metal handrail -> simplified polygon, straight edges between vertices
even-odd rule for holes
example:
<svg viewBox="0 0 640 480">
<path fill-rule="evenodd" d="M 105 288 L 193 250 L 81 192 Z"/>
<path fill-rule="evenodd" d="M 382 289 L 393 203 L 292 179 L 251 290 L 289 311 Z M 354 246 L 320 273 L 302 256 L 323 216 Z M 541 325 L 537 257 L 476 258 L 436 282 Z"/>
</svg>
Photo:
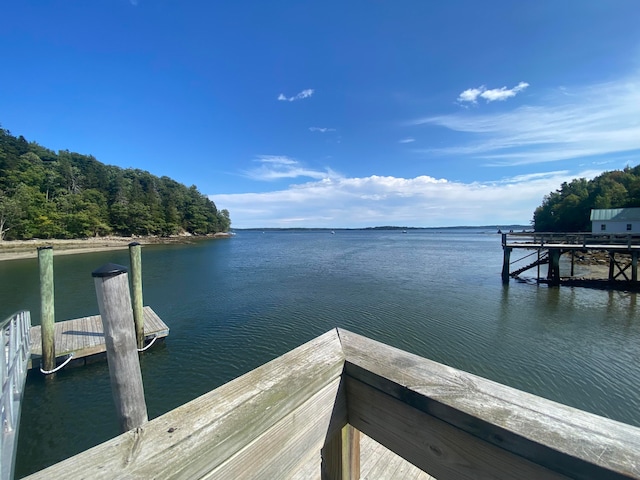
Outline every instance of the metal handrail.
<svg viewBox="0 0 640 480">
<path fill-rule="evenodd" d="M 0 383 L 2 387 L 0 403 L 0 480 L 11 480 L 14 475 L 15 461 L 21 405 L 26 378 L 27 366 L 30 354 L 30 333 L 31 323 L 29 311 L 19 311 L 0 323 L 0 333 L 4 355 L 0 360 Z"/>
</svg>

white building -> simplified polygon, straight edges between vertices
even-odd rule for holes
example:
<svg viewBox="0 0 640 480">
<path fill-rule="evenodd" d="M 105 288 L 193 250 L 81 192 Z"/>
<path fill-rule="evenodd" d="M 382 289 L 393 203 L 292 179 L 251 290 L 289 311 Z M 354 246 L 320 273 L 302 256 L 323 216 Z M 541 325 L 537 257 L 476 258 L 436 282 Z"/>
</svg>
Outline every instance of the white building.
<svg viewBox="0 0 640 480">
<path fill-rule="evenodd" d="M 598 234 L 612 233 L 619 234 L 640 234 L 640 208 L 620 208 L 616 209 L 592 209 L 590 217 L 592 224 L 592 234 Z"/>
</svg>

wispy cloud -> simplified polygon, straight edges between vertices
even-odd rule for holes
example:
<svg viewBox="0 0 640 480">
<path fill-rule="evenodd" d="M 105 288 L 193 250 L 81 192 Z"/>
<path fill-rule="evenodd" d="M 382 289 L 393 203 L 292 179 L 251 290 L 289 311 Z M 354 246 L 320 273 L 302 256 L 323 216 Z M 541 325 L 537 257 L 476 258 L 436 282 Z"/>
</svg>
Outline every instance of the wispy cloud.
<svg viewBox="0 0 640 480">
<path fill-rule="evenodd" d="M 434 116 L 413 120 L 410 124 L 442 127 L 466 136 L 457 139 L 455 145 L 420 151 L 432 154 L 464 156 L 487 160 L 487 165 L 496 166 L 519 165 L 564 160 L 599 155 L 619 154 L 640 149 L 640 76 L 617 81 L 576 88 L 564 88 L 539 99 L 538 104 L 522 106 L 506 112 L 482 114 L 472 111 L 466 111 L 448 115 Z"/>
<path fill-rule="evenodd" d="M 312 132 L 317 132 L 324 133 L 331 132 L 335 132 L 336 130 L 335 128 L 317 127 L 309 127 L 309 130 Z"/>
<path fill-rule="evenodd" d="M 281 92 L 277 98 L 277 100 L 282 101 L 286 101 L 291 102 L 311 97 L 314 93 L 314 89 L 306 89 L 293 96 L 289 97 L 286 96 L 282 93 Z"/>
<path fill-rule="evenodd" d="M 477 88 L 471 88 L 462 92 L 456 100 L 460 103 L 477 103 L 477 98 L 482 98 L 487 101 L 487 103 L 495 101 L 503 101 L 514 96 L 525 89 L 530 86 L 527 82 L 521 82 L 510 90 L 506 87 L 487 89 L 484 85 Z"/>
<path fill-rule="evenodd" d="M 267 155 L 260 155 L 253 161 L 260 165 L 255 168 L 243 171 L 244 175 L 252 179 L 262 181 L 272 181 L 287 178 L 294 178 L 303 177 L 317 179 L 323 179 L 332 177 L 338 175 L 330 169 L 322 171 L 307 168 L 298 161 L 285 156 Z"/>
<path fill-rule="evenodd" d="M 577 177 L 593 178 L 602 170 L 587 170 L 572 172 L 564 170 L 544 172 L 499 179 L 495 181 L 463 183 L 425 176 L 402 178 L 387 176 L 371 176 L 359 178 L 328 176 L 310 182 L 293 185 L 286 189 L 263 193 L 250 193 L 209 196 L 219 208 L 226 208 L 233 213 L 233 224 L 238 228 L 261 227 L 361 227 L 392 224 L 415 226 L 490 225 L 519 223 L 528 224 L 536 207 L 540 204 L 544 195 L 558 188 L 561 183 Z"/>
<path fill-rule="evenodd" d="M 409 137 L 398 140 L 400 141 L 397 142 L 403 144 L 411 143 L 415 142 L 415 139 L 410 137 Z"/>
</svg>

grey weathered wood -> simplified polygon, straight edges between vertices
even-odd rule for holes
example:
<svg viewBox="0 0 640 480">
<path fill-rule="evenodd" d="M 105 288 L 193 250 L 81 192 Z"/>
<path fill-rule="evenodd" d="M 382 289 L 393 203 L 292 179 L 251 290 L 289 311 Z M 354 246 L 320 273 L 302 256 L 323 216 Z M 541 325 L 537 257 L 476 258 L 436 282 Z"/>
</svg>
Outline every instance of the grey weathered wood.
<svg viewBox="0 0 640 480">
<path fill-rule="evenodd" d="M 640 478 L 640 429 L 541 398 L 428 360 L 343 330 L 338 330 L 346 357 L 345 376 L 370 387 L 365 396 L 359 395 L 355 401 L 348 387 L 356 384 L 347 380 L 348 422 L 366 433 L 372 428 L 359 421 L 356 415 L 364 415 L 366 408 L 357 405 L 372 398 L 378 392 L 377 400 L 369 407 L 378 409 L 382 402 L 387 406 L 384 415 L 398 417 L 398 422 L 405 422 L 398 413 L 402 408 L 415 419 L 435 424 L 441 422 L 465 435 L 472 436 L 505 452 L 503 466 L 516 465 L 511 459 L 511 454 L 573 478 Z M 472 450 L 466 453 L 460 452 L 467 460 L 483 463 Z M 385 444 L 382 432 L 371 432 L 376 441 Z M 417 436 L 414 443 L 420 445 L 420 432 L 415 432 Z M 403 437 L 408 440 L 411 435 L 405 432 Z M 433 475 L 440 480 L 438 473 L 429 471 Z M 372 423 L 382 419 L 371 418 Z"/>
<path fill-rule="evenodd" d="M 349 400 L 348 416 L 353 425 L 382 444 L 419 468 L 440 480 L 475 479 L 513 479 L 516 471 L 519 479 L 564 479 L 568 478 L 541 467 L 516 455 L 503 450 L 443 421 L 410 406 L 406 403 L 354 379 L 347 376 L 346 385 Z"/>
<path fill-rule="evenodd" d="M 107 272 L 104 267 L 93 272 L 99 309 L 102 320 L 113 396 L 118 416 L 121 431 L 125 432 L 140 426 L 148 420 L 141 372 L 136 345 L 132 311 L 127 273 L 125 267 L 112 268 Z"/>
<path fill-rule="evenodd" d="M 50 371 L 56 368 L 56 360 L 54 330 L 55 319 L 54 302 L 54 285 L 53 262 L 53 251 L 52 247 L 40 247 L 38 250 L 38 260 L 40 280 L 41 310 L 41 349 L 43 360 L 43 370 Z"/>
<path fill-rule="evenodd" d="M 413 355 L 343 330 L 332 331 L 138 428 L 29 477 L 33 479 L 66 478 L 132 478 L 320 478 L 320 450 L 348 423 L 440 480 L 466 478 L 614 478 L 639 478 L 640 429 L 561 405 Z M 380 453 L 387 460 L 377 463 L 363 461 L 362 475 L 392 478 L 427 478 L 384 449 Z"/>
<path fill-rule="evenodd" d="M 142 279 L 141 246 L 138 242 L 129 243 L 129 251 L 131 270 L 131 284 L 133 311 L 137 345 L 139 349 L 143 349 L 145 340 L 144 331 L 143 296 Z"/>
<path fill-rule="evenodd" d="M 286 425 L 291 424 L 297 429 L 304 430 L 303 425 L 297 423 L 295 412 L 304 412 L 305 418 L 312 422 L 312 432 L 298 434 L 311 436 L 295 440 L 315 449 L 315 456 L 319 465 L 320 450 L 326 438 L 346 424 L 346 402 L 336 394 L 344 363 L 344 358 L 337 332 L 333 330 L 238 378 L 142 426 L 35 474 L 28 478 L 37 479 L 63 478 L 68 479 L 90 478 L 94 480 L 110 478 L 146 479 L 151 478 L 202 478 L 223 467 L 224 462 L 232 462 L 255 441 L 269 443 L 270 434 L 275 434 L 273 443 L 276 447 L 291 430 Z M 294 459 L 287 451 L 288 445 L 273 455 L 275 463 L 280 456 L 292 467 L 296 461 L 313 459 L 313 451 Z M 252 467 L 251 456 L 243 462 L 260 473 L 263 467 L 255 461 Z M 303 461 L 295 471 L 305 470 Z M 225 478 L 214 475 L 208 478 Z"/>
<path fill-rule="evenodd" d="M 393 452 L 366 435 L 361 433 L 360 438 L 361 464 L 361 480 L 380 480 L 384 479 L 395 480 L 435 480 L 435 478 L 424 472 Z"/>
</svg>

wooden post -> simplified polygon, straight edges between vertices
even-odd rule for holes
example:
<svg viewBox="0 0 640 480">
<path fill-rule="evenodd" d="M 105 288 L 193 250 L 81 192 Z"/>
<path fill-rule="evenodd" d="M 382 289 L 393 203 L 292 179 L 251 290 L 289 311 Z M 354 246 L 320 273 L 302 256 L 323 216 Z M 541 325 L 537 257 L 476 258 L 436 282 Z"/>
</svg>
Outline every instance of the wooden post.
<svg viewBox="0 0 640 480">
<path fill-rule="evenodd" d="M 571 250 L 571 269 L 570 276 L 573 277 L 574 275 L 574 271 L 575 255 L 575 251 L 573 250 Z"/>
<path fill-rule="evenodd" d="M 322 451 L 322 461 L 321 476 L 322 480 L 358 480 L 360 477 L 360 432 L 352 426 L 347 424 L 328 441 Z"/>
<path fill-rule="evenodd" d="M 133 312 L 137 345 L 138 349 L 143 349 L 145 337 L 144 334 L 143 296 L 142 281 L 141 253 L 141 245 L 137 242 L 133 242 L 129 244 L 129 250 L 131 270 Z"/>
<path fill-rule="evenodd" d="M 43 370 L 48 371 L 54 370 L 56 366 L 55 341 L 54 339 L 55 323 L 54 294 L 53 253 L 52 246 L 38 247 L 38 260 L 40 279 L 41 309 L 41 331 L 42 353 L 42 366 Z"/>
<path fill-rule="evenodd" d="M 107 264 L 92 272 L 95 286 L 99 309 L 103 324 L 112 391 L 119 419 L 121 433 L 140 426 L 148 420 L 147 411 L 145 402 L 142 378 L 136 344 L 133 318 L 126 267 L 114 264 Z"/>
<path fill-rule="evenodd" d="M 638 268 L 638 252 L 633 250 L 632 255 L 632 280 L 633 282 L 637 282 L 638 278 L 637 272 Z"/>
<path fill-rule="evenodd" d="M 549 262 L 548 273 L 547 277 L 551 285 L 559 285 L 560 281 L 560 272 L 559 265 L 560 253 L 560 249 L 554 248 L 548 251 L 549 258 Z"/>
<path fill-rule="evenodd" d="M 507 283 L 509 282 L 509 278 L 510 258 L 511 248 L 505 246 L 504 248 L 503 246 L 503 258 L 502 279 L 503 283 Z"/>
<path fill-rule="evenodd" d="M 615 256 L 615 252 L 613 251 L 609 251 L 609 273 L 608 277 L 609 281 L 613 281 L 614 279 L 614 274 Z"/>
</svg>

